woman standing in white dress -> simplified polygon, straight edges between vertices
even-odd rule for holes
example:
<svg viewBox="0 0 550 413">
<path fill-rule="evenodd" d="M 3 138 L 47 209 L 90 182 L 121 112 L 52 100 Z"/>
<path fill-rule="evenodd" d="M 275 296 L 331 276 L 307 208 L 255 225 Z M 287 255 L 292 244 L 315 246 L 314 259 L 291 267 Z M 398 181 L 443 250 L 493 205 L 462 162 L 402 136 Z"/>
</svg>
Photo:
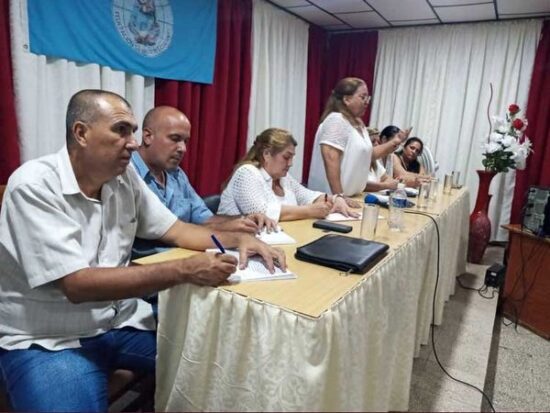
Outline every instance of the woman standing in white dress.
<svg viewBox="0 0 550 413">
<path fill-rule="evenodd" d="M 332 196 L 322 192 L 309 190 L 298 182 L 288 173 L 295 155 L 296 141 L 288 131 L 276 128 L 269 128 L 256 137 L 254 144 L 237 167 L 222 194 L 218 213 L 224 215 L 234 215 L 256 213 L 262 213 L 277 221 L 285 221 L 309 218 L 324 218 L 331 212 L 339 212 L 347 216 L 359 216 L 350 209 L 342 197 Z"/>
<path fill-rule="evenodd" d="M 366 127 L 361 119 L 371 99 L 366 84 L 362 79 L 350 77 L 339 81 L 327 101 L 315 139 L 309 177 L 309 188 L 320 191 L 342 195 L 346 197 L 357 195 L 365 190 L 372 158 L 377 159 L 394 151 L 403 141 L 404 137 L 398 135 L 386 143 L 380 145 L 373 149 Z M 349 206 L 357 206 L 356 201 L 345 198 Z"/>
</svg>

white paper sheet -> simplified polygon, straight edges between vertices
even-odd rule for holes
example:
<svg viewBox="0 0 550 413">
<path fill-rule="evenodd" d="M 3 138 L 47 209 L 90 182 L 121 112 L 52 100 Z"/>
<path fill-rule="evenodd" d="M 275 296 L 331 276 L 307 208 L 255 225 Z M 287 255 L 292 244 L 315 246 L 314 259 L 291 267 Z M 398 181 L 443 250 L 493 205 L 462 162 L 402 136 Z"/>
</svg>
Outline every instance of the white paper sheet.
<svg viewBox="0 0 550 413">
<path fill-rule="evenodd" d="M 259 256 L 253 256 L 248 258 L 248 265 L 244 270 L 239 269 L 228 278 L 228 282 L 232 284 L 243 282 L 260 281 L 284 280 L 291 279 L 297 279 L 296 275 L 288 270 L 283 272 L 279 267 L 275 267 L 275 272 L 271 274 L 264 264 L 263 259 Z M 226 254 L 231 255 L 239 259 L 239 252 L 235 250 L 226 250 Z M 206 252 L 219 252 L 219 249 L 207 249 Z"/>
<path fill-rule="evenodd" d="M 339 221 L 353 221 L 360 220 L 362 219 L 362 215 L 360 212 L 358 217 L 347 217 L 340 213 L 334 212 L 336 213 L 331 213 L 325 217 L 325 220 L 330 221 L 336 222 Z"/>
<path fill-rule="evenodd" d="M 273 231 L 269 233 L 266 232 L 265 227 L 257 237 L 264 242 L 270 245 L 294 244 L 297 243 L 295 239 L 283 231 L 283 229 L 277 226 L 277 232 Z"/>
</svg>

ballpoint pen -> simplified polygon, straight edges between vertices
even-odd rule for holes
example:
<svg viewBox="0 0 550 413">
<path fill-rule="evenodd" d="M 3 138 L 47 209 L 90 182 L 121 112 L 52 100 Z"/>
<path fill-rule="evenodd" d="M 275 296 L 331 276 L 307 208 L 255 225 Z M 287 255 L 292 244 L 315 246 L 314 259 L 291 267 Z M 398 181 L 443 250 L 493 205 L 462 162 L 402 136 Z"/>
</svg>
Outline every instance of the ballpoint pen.
<svg viewBox="0 0 550 413">
<path fill-rule="evenodd" d="M 212 240 L 216 246 L 220 251 L 223 255 L 224 254 L 226 253 L 225 249 L 221 243 L 215 236 L 216 235 L 212 234 L 211 237 Z"/>
</svg>

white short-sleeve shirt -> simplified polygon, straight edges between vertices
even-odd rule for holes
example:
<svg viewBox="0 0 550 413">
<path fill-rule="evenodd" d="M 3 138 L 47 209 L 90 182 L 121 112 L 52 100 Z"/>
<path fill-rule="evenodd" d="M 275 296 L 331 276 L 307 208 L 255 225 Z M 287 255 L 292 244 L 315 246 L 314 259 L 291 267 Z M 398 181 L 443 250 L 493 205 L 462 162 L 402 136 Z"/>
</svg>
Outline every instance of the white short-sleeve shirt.
<svg viewBox="0 0 550 413">
<path fill-rule="evenodd" d="M 142 238 L 155 239 L 164 235 L 177 219 L 147 187 L 132 167 L 103 185 L 99 201 L 86 197 L 80 190 L 65 147 L 56 154 L 46 156 L 23 164 L 9 179 L 0 216 L 0 347 L 7 349 L 24 349 L 35 343 L 51 351 L 80 346 L 78 338 L 95 336 L 111 329 L 129 326 L 150 331 L 155 328 L 150 305 L 139 299 L 130 299 L 72 304 L 53 281 L 81 269 L 91 267 L 119 267 L 128 265 L 135 234 Z"/>
<path fill-rule="evenodd" d="M 282 205 L 306 205 L 311 203 L 320 196 L 321 192 L 309 190 L 298 182 L 290 175 L 281 178 L 280 183 L 284 191 L 284 197 L 277 197 L 272 189 L 273 181 L 271 177 L 263 168 L 259 168 L 251 164 L 245 164 L 238 168 L 234 173 L 228 185 L 222 193 L 218 213 L 226 215 L 235 215 L 255 213 L 262 213 L 274 220 L 279 221 Z"/>
<path fill-rule="evenodd" d="M 366 185 L 371 162 L 372 146 L 367 130 L 363 126 L 361 134 L 340 112 L 334 112 L 329 114 L 319 126 L 315 138 L 308 184 L 309 189 L 330 193 L 330 189 L 321 152 L 321 145 L 328 145 L 340 150 L 343 154 L 340 166 L 340 176 L 343 193 L 347 196 L 352 196 L 362 192 Z"/>
</svg>

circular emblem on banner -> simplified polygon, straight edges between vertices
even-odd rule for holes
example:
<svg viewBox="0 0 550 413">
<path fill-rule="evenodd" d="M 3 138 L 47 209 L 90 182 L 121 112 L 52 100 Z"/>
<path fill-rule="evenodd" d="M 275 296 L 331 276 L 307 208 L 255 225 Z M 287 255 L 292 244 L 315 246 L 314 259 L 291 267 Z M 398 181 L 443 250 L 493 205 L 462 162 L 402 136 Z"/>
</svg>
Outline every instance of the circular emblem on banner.
<svg viewBox="0 0 550 413">
<path fill-rule="evenodd" d="M 169 0 L 113 0 L 112 13 L 115 25 L 119 33 L 125 41 L 129 45 L 140 54 L 147 57 L 154 57 L 165 51 L 169 46 L 172 40 L 173 32 L 173 15 Z"/>
</svg>

